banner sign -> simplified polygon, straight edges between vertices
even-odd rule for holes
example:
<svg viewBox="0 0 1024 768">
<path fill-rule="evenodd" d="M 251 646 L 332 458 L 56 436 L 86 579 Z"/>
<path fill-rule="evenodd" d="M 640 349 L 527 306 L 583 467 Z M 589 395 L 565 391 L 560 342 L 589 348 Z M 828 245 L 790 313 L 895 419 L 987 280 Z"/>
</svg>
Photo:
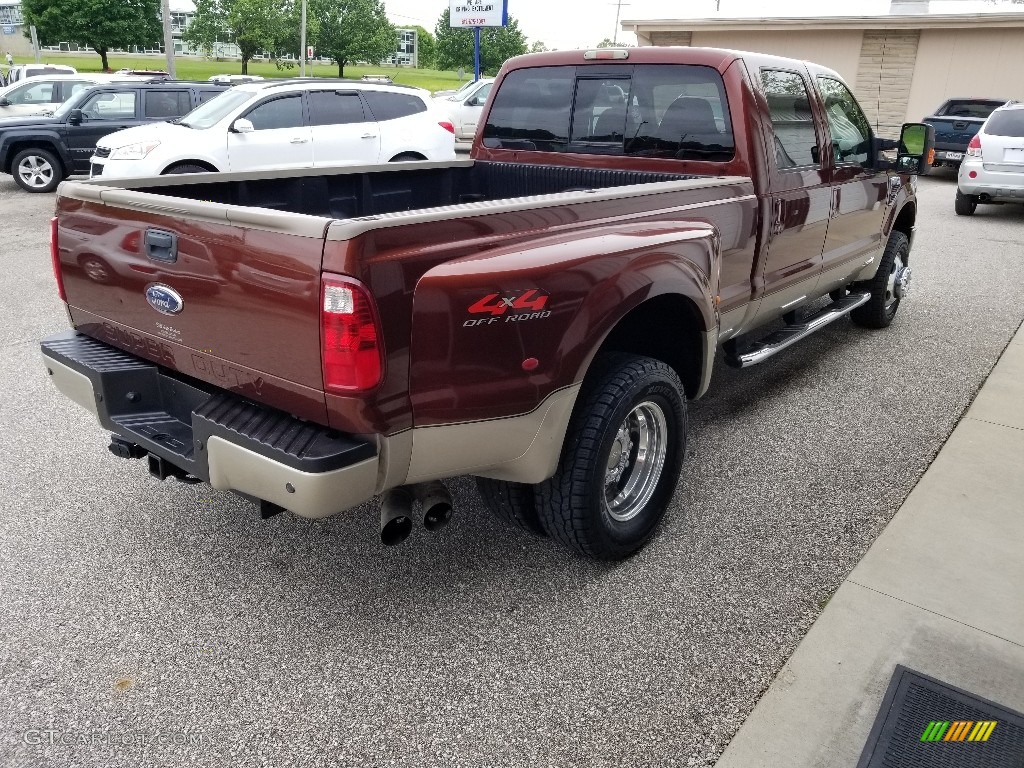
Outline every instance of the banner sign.
<svg viewBox="0 0 1024 768">
<path fill-rule="evenodd" d="M 450 7 L 450 27 L 455 28 L 486 27 L 502 27 L 508 24 L 508 0 L 451 0 Z"/>
</svg>

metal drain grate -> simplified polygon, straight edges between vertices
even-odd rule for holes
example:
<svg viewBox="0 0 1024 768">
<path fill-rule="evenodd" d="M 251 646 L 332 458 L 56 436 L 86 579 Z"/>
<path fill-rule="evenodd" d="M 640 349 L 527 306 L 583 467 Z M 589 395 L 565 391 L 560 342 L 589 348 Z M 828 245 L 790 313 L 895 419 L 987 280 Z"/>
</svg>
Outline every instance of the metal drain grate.
<svg viewBox="0 0 1024 768">
<path fill-rule="evenodd" d="M 1024 768 L 1024 715 L 898 665 L 895 671 L 857 768 Z"/>
</svg>

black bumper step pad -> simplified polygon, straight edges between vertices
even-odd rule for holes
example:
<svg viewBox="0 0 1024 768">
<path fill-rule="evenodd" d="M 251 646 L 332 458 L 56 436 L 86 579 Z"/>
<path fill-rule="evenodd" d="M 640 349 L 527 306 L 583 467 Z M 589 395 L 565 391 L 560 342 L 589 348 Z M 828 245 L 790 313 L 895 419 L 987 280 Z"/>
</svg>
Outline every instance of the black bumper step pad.
<svg viewBox="0 0 1024 768">
<path fill-rule="evenodd" d="M 199 478 L 209 480 L 206 444 L 215 436 L 299 471 L 319 473 L 340 469 L 376 456 L 376 447 L 368 441 L 298 419 L 283 412 L 247 400 L 198 381 L 182 378 L 156 365 L 72 330 L 41 341 L 43 354 L 89 377 L 96 393 L 99 420 L 105 428 Z"/>
<path fill-rule="evenodd" d="M 899 665 L 895 671 L 857 768 L 1024 768 L 1024 715 Z"/>
</svg>

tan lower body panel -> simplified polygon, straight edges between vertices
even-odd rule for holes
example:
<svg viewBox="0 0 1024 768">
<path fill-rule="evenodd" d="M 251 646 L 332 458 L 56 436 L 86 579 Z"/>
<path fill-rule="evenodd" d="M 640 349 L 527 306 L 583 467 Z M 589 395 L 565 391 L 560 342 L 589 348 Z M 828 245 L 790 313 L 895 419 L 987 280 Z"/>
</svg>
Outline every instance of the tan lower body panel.
<svg viewBox="0 0 1024 768">
<path fill-rule="evenodd" d="M 86 375 L 74 370 L 63 364 L 49 358 L 45 358 L 44 362 L 52 382 L 61 393 L 94 415 L 98 414 L 95 392 L 91 381 Z"/>
<path fill-rule="evenodd" d="M 413 447 L 407 483 L 470 474 L 523 483 L 538 483 L 552 476 L 557 466 L 569 420 L 581 385 L 577 384 L 553 393 L 533 412 L 520 416 L 469 423 L 417 428 L 413 430 Z"/>
<path fill-rule="evenodd" d="M 351 508 L 371 499 L 376 491 L 378 475 L 378 461 L 376 457 L 331 472 L 309 473 L 291 468 L 215 436 L 209 439 L 207 447 L 209 463 L 210 485 L 219 490 L 233 490 L 272 502 L 302 517 L 323 518 Z"/>
</svg>

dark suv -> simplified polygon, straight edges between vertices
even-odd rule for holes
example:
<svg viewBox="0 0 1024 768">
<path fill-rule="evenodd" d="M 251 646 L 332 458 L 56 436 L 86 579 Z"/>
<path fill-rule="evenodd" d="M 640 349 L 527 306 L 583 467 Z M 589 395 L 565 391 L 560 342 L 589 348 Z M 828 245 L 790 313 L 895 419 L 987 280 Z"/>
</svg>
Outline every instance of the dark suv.
<svg viewBox="0 0 1024 768">
<path fill-rule="evenodd" d="M 101 84 L 80 91 L 51 114 L 6 120 L 0 126 L 0 171 L 11 174 L 22 189 L 31 192 L 50 192 L 68 175 L 89 172 L 89 160 L 99 139 L 111 133 L 145 123 L 179 118 L 203 102 L 227 90 L 225 86 L 207 82 L 160 81 Z"/>
</svg>

